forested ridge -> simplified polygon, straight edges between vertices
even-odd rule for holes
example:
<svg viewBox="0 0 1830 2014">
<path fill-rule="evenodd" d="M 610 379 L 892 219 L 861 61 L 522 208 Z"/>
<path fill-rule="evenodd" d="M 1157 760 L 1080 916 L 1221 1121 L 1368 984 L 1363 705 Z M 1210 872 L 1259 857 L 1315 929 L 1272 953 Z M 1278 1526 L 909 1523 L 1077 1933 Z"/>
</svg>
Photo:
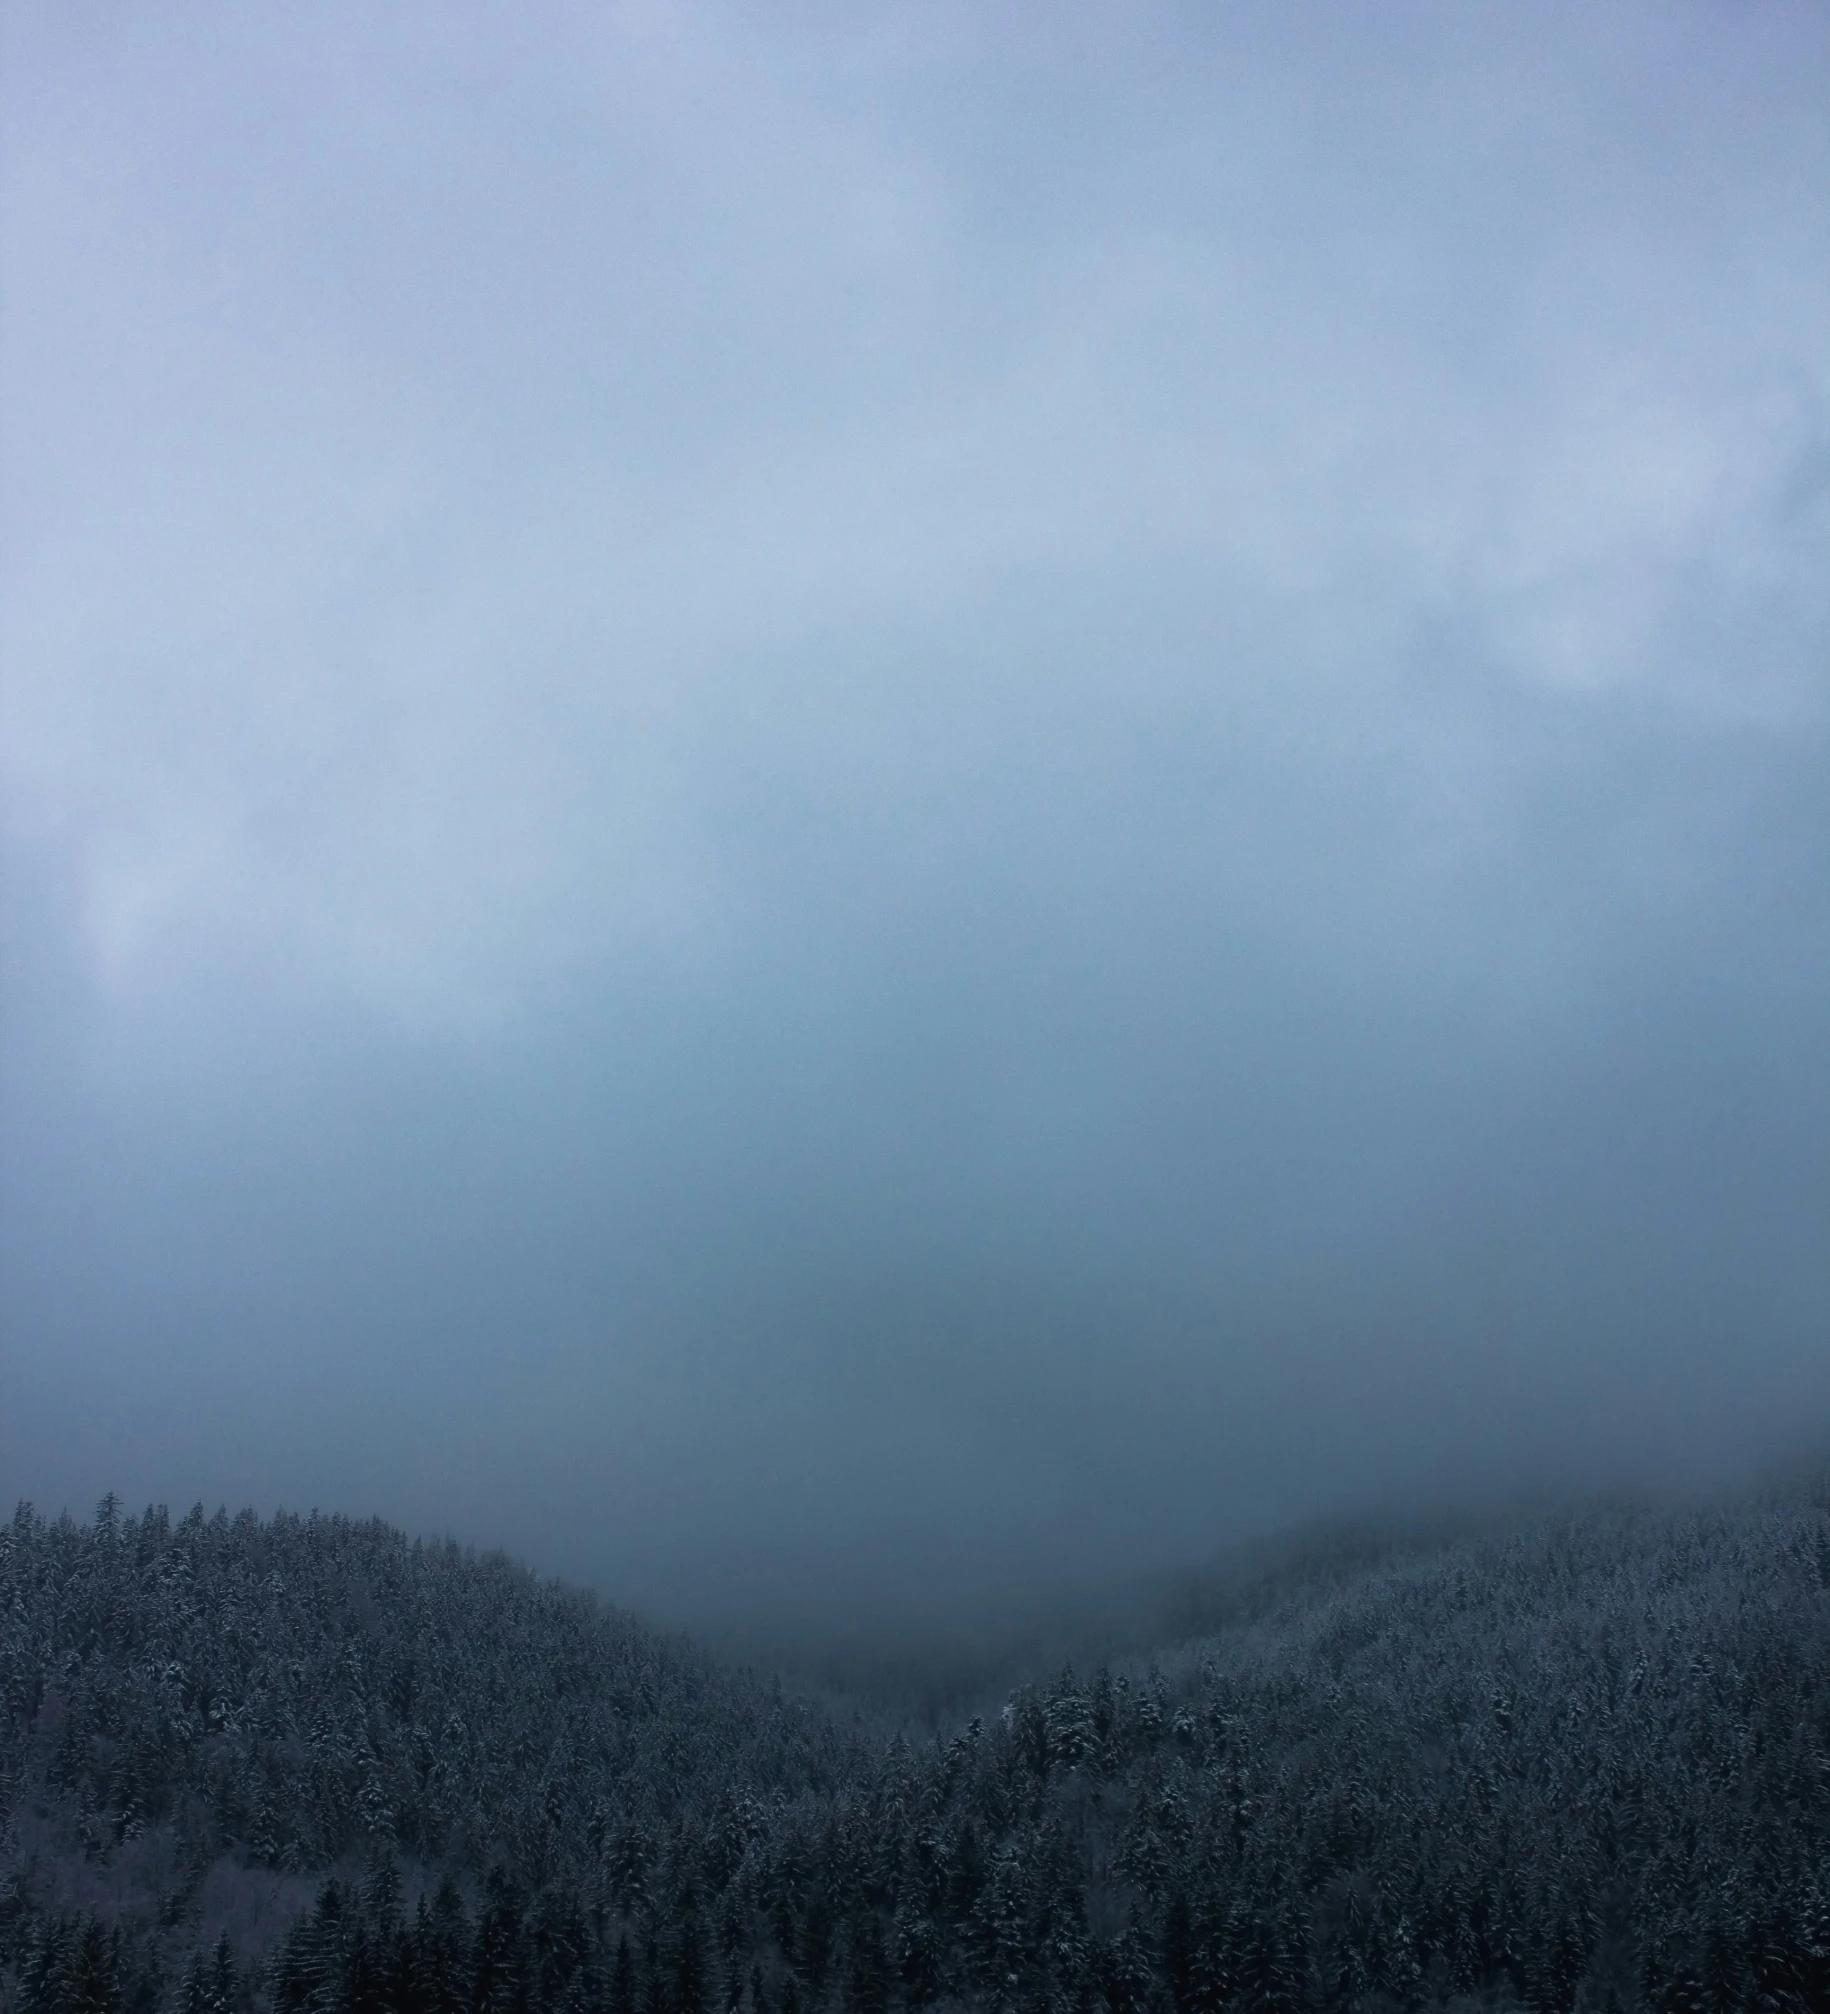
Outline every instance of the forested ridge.
<svg viewBox="0 0 1830 2014">
<path fill-rule="evenodd" d="M 607 2014 L 879 2014 L 944 2005 L 1100 2014 L 1359 2008 L 1830 2009 L 1830 1495 L 1819 1488 L 1704 1510 L 1595 1510 L 1326 1570 L 1297 1566 L 1202 1636 L 1105 1669 L 1063 1671 L 938 1739 L 811 1703 L 506 1561 L 336 1517 L 127 1516 L 109 1499 L 87 1525 L 20 1510 L 0 1534 L 0 2010 L 579 2011 Z"/>
</svg>

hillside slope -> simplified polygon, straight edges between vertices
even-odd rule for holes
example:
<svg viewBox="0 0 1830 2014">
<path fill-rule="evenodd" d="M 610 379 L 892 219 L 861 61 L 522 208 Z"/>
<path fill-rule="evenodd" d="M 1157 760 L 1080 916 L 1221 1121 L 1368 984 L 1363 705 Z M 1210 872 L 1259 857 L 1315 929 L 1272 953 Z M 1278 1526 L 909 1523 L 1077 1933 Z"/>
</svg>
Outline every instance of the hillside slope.
<svg viewBox="0 0 1830 2014">
<path fill-rule="evenodd" d="M 1239 1620 L 1141 1664 L 1023 1689 L 992 1719 L 920 1744 L 818 1711 L 513 1566 L 338 1519 L 123 1518 L 108 1504 L 91 1527 L 21 1513 L 0 1539 L 0 2005 L 30 2008 L 270 2006 L 280 2010 L 602 2008 L 609 2014 L 785 2014 L 930 2005 L 1159 2010 L 1529 2005 L 1532 2009 L 1830 2007 L 1830 1513 L 1809 1491 L 1787 1500 L 1673 1514 L 1598 1512 L 1387 1558 L 1350 1574 L 1290 1575 Z"/>
</svg>

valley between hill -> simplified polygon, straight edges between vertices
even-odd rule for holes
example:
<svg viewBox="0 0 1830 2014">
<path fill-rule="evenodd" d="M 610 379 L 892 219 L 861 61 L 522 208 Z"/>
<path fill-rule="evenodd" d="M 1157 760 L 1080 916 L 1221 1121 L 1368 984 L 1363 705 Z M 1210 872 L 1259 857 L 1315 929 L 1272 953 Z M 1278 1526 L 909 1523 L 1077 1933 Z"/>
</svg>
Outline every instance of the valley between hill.
<svg viewBox="0 0 1830 2014">
<path fill-rule="evenodd" d="M 507 1561 L 334 1516 L 125 1515 L 111 1500 L 85 1525 L 19 1510 L 0 1539 L 0 2010 L 442 2014 L 599 2009 L 604 2014 L 877 2014 L 942 2006 L 1163 2014 L 1229 2010 L 1830 2008 L 1830 1491 L 1813 1486 L 1701 1509 L 1596 1509 L 1352 1559 L 1298 1555 L 1188 1637 L 1100 1668 L 1054 1671 L 939 1736 L 806 1698 Z"/>
</svg>

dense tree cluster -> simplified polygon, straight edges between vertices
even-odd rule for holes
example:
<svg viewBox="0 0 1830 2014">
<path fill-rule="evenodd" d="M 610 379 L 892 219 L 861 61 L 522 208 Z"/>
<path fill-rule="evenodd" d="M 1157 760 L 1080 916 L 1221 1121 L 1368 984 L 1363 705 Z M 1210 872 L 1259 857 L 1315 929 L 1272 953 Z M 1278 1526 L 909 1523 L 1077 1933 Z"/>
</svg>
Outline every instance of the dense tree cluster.
<svg viewBox="0 0 1830 2014">
<path fill-rule="evenodd" d="M 1331 1572 L 1293 1572 L 1226 1624 L 1145 1664 L 1030 1687 L 950 1738 L 919 1742 L 827 1714 L 508 1564 L 337 1519 L 125 1518 L 108 1502 L 90 1527 L 20 1515 L 0 1538 L 0 2008 L 445 2014 L 574 2009 L 614 2014 L 884 2014 L 941 2005 L 1102 2014 L 1497 2006 L 1539 2010 L 1830 2008 L 1830 1517 L 1818 1498 L 1702 1512 L 1591 1514 Z"/>
</svg>

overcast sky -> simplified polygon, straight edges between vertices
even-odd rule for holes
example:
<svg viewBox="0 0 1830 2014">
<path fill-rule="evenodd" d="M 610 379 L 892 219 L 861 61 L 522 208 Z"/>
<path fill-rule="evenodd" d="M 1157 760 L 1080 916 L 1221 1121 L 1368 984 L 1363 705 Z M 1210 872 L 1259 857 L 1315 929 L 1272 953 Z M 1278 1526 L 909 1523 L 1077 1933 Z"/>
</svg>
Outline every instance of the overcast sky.
<svg viewBox="0 0 1830 2014">
<path fill-rule="evenodd" d="M 673 1620 L 947 1618 L 1175 1563 L 1243 1532 L 1368 1503 L 1716 1474 L 1830 1435 L 1830 17 L 1819 5 L 1231 6 L 207 5 L 15 0 L 0 63 L 0 986 L 0 1492 L 86 1513 L 95 1498 L 344 1508 L 511 1549 Z"/>
</svg>

